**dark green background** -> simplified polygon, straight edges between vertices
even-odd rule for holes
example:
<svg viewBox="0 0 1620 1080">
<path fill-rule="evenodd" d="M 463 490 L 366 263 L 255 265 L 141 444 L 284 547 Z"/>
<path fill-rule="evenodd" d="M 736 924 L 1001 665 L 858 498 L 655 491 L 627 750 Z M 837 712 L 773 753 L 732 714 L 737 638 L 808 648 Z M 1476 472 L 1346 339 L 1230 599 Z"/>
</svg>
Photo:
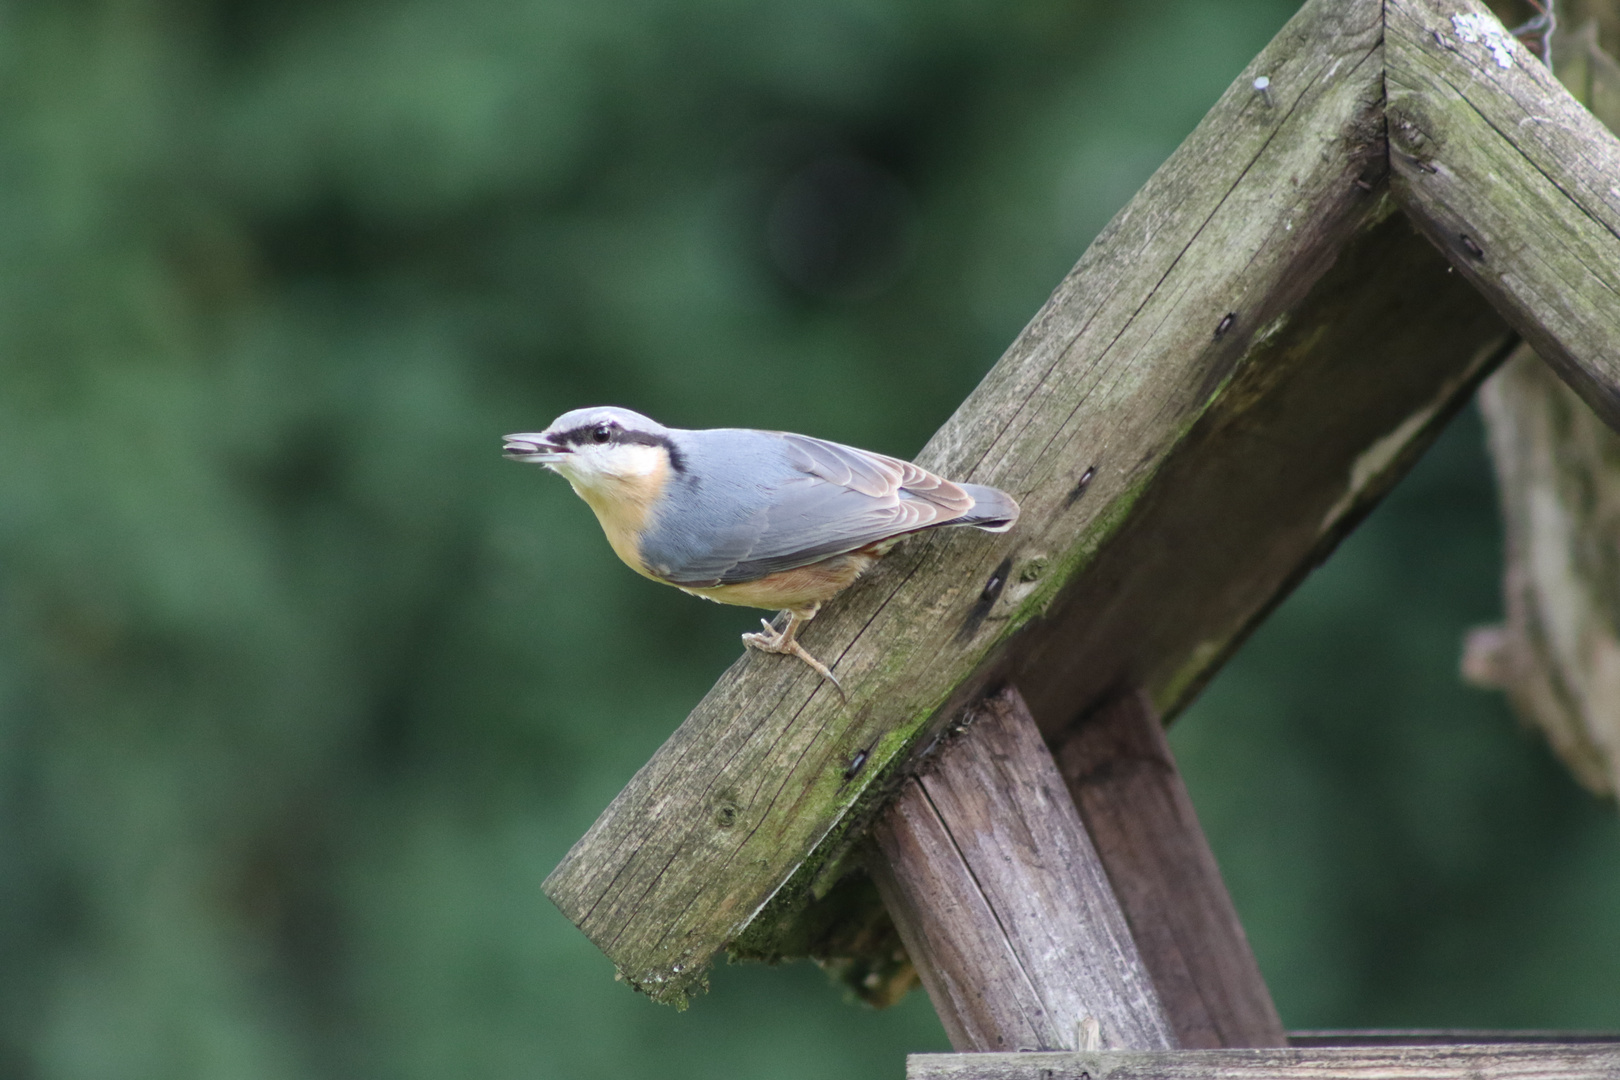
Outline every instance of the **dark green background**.
<svg viewBox="0 0 1620 1080">
<path fill-rule="evenodd" d="M 15 0 L 0 9 L 0 885 L 0 1078 L 53 1078 L 900 1077 L 904 1052 L 945 1046 L 924 995 L 882 1014 L 845 1004 L 815 968 L 720 967 L 711 993 L 681 1015 L 638 998 L 539 893 L 539 881 L 733 658 L 755 614 L 706 604 L 637 578 L 614 560 L 589 513 L 557 478 L 501 461 L 498 438 L 580 405 L 619 402 L 677 425 L 787 427 L 907 456 L 944 420 L 1105 223 L 1291 13 L 1290 0 L 1068 0 L 282 0 Z M 1494 696 L 1462 688 L 1454 675 L 1462 632 L 1496 616 L 1499 533 L 1480 429 L 1468 414 L 1358 534 L 1278 612 L 1176 728 L 1173 741 L 1285 1021 L 1292 1026 L 1620 1026 L 1620 823 L 1569 779 Z"/>
</svg>

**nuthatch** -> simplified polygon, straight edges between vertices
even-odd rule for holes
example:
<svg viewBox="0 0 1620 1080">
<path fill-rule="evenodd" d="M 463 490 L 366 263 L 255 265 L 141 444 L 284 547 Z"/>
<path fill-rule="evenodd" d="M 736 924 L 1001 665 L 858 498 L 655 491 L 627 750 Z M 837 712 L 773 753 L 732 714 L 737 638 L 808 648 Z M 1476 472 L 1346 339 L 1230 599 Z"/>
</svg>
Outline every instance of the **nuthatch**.
<svg viewBox="0 0 1620 1080">
<path fill-rule="evenodd" d="M 764 632 L 743 634 L 744 644 L 766 652 L 795 655 L 838 686 L 832 672 L 795 640 L 798 628 L 906 535 L 942 526 L 966 526 L 1003 533 L 1018 519 L 1019 507 L 1007 493 L 986 486 L 952 483 L 909 462 L 797 434 L 745 429 L 686 430 L 667 428 L 644 416 L 615 406 L 565 412 L 543 432 L 506 435 L 504 453 L 509 460 L 539 464 L 562 475 L 595 513 L 615 553 L 636 573 L 701 597 L 726 604 L 785 610 L 789 620 L 780 632 L 763 619 Z"/>
</svg>

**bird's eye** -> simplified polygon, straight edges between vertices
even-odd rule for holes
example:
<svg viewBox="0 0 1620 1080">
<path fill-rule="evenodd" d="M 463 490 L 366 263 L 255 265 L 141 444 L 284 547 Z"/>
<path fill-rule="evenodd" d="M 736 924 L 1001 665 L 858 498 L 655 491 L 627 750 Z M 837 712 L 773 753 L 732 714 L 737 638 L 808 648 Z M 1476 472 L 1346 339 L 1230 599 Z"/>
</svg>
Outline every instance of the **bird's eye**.
<svg viewBox="0 0 1620 1080">
<path fill-rule="evenodd" d="M 604 444 L 610 441 L 612 437 L 612 429 L 607 425 L 600 425 L 591 432 L 591 438 L 594 443 L 600 444 Z"/>
</svg>

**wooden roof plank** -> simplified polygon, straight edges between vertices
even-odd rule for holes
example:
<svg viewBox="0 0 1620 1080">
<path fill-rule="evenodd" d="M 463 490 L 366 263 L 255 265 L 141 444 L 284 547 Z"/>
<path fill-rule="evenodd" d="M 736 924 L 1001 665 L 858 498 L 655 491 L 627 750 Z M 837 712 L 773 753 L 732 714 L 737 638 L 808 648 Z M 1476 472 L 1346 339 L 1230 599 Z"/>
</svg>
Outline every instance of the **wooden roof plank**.
<svg viewBox="0 0 1620 1080">
<path fill-rule="evenodd" d="M 1620 428 L 1620 142 L 1560 84 L 1537 58 L 1509 35 L 1486 7 L 1471 0 L 1389 0 L 1387 7 L 1388 112 L 1394 191 L 1405 209 L 1462 274 L 1489 298 L 1501 314 L 1611 427 Z"/>
</svg>

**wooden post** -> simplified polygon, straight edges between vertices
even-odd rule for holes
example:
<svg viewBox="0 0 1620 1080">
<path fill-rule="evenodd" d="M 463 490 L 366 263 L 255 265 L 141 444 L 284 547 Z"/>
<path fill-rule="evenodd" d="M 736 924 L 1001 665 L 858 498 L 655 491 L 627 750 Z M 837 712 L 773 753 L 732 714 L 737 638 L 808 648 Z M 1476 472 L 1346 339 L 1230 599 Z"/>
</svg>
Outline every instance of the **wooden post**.
<svg viewBox="0 0 1620 1080">
<path fill-rule="evenodd" d="M 949 1035 L 958 1051 L 1126 1048 L 1167 1049 L 1175 1046 L 1174 1037 L 1095 850 L 1048 750 L 1016 689 L 1009 687 L 971 712 L 966 729 L 949 737 L 921 774 L 908 779 L 871 831 L 877 851 L 868 866 Z"/>
<path fill-rule="evenodd" d="M 1122 694 L 1075 726 L 1060 743 L 1055 757 L 1103 865 L 1182 1048 L 1286 1046 L 1286 1035 L 1182 781 L 1158 717 L 1145 693 Z"/>
</svg>

